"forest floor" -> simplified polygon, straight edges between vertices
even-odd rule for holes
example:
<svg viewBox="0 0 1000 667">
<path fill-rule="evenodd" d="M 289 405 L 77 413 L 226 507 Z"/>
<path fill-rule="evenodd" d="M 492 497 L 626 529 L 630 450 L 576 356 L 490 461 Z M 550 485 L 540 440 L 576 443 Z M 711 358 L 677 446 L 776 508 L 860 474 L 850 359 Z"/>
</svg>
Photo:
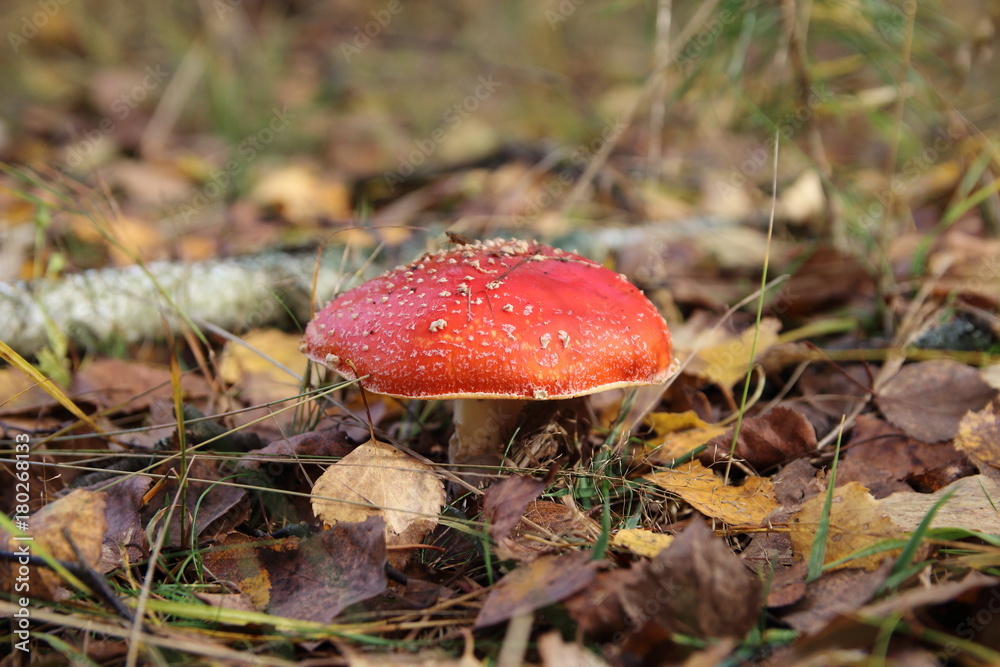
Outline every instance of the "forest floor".
<svg viewBox="0 0 1000 667">
<path fill-rule="evenodd" d="M 138 1 L 128 14 L 112 3 L 44 3 L 4 11 L 0 145 L 0 450 L 0 539 L 7 563 L 0 567 L 1 664 L 239 664 L 603 665 L 1000 664 L 1000 200 L 996 12 L 984 1 L 945 10 L 929 3 L 702 3 L 462 2 L 438 9 L 392 0 L 377 7 L 218 1 L 182 8 Z M 336 293 L 428 252 L 495 237 L 537 240 L 597 261 L 638 285 L 671 327 L 676 371 L 665 385 L 601 392 L 581 401 L 538 401 L 509 434 L 499 471 L 450 467 L 454 401 L 400 399 L 374 394 L 309 362 L 299 349 L 308 319 Z"/>
</svg>

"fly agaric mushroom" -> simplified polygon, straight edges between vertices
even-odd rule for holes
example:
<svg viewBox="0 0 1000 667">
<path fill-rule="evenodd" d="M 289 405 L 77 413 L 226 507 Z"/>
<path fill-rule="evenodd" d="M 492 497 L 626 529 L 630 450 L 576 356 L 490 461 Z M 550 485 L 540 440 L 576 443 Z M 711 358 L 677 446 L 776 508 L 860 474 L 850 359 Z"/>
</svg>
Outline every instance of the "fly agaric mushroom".
<svg viewBox="0 0 1000 667">
<path fill-rule="evenodd" d="M 505 431 L 527 400 L 565 399 L 621 387 L 664 383 L 671 374 L 671 340 L 665 321 L 650 301 L 621 275 L 583 257 L 534 242 L 498 239 L 466 244 L 422 256 L 409 265 L 396 268 L 334 298 L 308 323 L 302 349 L 308 357 L 351 379 L 364 378 L 361 383 L 368 391 L 401 398 L 456 399 L 455 432 L 450 449 L 451 463 L 468 465 L 499 464 Z"/>
</svg>

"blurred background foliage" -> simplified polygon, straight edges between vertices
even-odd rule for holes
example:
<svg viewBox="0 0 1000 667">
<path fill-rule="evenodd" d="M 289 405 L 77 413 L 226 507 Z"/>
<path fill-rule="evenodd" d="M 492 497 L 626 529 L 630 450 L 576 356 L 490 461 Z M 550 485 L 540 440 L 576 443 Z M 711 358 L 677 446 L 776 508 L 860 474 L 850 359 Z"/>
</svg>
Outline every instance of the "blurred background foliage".
<svg viewBox="0 0 1000 667">
<path fill-rule="evenodd" d="M 0 60 L 0 160 L 18 169 L 3 178 L 9 190 L 38 190 L 22 178 L 25 170 L 69 192 L 96 192 L 130 221 L 141 258 L 143 234 L 171 247 L 168 255 L 194 259 L 329 232 L 331 227 L 362 224 L 370 212 L 446 170 L 465 168 L 463 181 L 434 200 L 433 217 L 471 214 L 454 203 L 534 178 L 540 184 L 571 163 L 575 180 L 612 135 L 611 181 L 628 196 L 602 203 L 593 195 L 559 210 L 569 190 L 565 184 L 541 206 L 479 206 L 478 213 L 520 215 L 514 226 L 497 217 L 478 234 L 516 229 L 545 236 L 574 224 L 684 219 L 696 213 L 745 220 L 766 217 L 772 185 L 770 148 L 775 131 L 782 133 L 778 188 L 788 199 L 779 210 L 780 229 L 838 243 L 885 247 L 899 230 L 927 229 L 975 212 L 979 223 L 996 230 L 997 31 L 1000 3 L 984 0 L 947 5 L 941 2 L 744 0 L 690 1 L 583 0 L 423 3 L 403 2 L 272 2 L 217 0 L 183 3 L 36 0 L 6 4 L 2 12 L 5 57 Z M 37 204 L 18 196 L 3 201 L 5 236 L 43 256 L 53 247 L 72 248 L 66 266 L 94 266 L 107 260 L 107 254 L 80 251 L 95 240 L 58 204 L 39 244 Z M 261 215 L 295 229 L 234 246 L 184 241 L 194 229 L 225 235 Z M 40 263 L 16 255 L 4 278 L 36 276 Z M 532 227 L 546 209 L 560 211 L 560 225 Z M 419 224 L 429 217 L 413 214 L 394 217 L 396 223 Z M 522 171 L 503 171 L 512 162 L 522 162 Z M 309 197 L 319 203 L 296 210 Z"/>
</svg>

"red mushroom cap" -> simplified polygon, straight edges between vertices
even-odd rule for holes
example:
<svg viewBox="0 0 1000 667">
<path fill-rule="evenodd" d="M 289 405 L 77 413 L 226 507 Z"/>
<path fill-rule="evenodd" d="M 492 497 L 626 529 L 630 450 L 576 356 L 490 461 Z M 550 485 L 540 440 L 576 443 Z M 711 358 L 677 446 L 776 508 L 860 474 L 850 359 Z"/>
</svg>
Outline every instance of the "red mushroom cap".
<svg viewBox="0 0 1000 667">
<path fill-rule="evenodd" d="M 650 301 L 621 275 L 583 257 L 533 242 L 495 240 L 468 244 L 425 255 L 405 267 L 398 267 L 334 298 L 307 326 L 302 351 L 346 377 L 369 376 L 362 384 L 372 392 L 407 398 L 509 398 L 550 399 L 574 397 L 617 387 L 663 383 L 671 373 L 671 340 L 666 324 Z"/>
</svg>

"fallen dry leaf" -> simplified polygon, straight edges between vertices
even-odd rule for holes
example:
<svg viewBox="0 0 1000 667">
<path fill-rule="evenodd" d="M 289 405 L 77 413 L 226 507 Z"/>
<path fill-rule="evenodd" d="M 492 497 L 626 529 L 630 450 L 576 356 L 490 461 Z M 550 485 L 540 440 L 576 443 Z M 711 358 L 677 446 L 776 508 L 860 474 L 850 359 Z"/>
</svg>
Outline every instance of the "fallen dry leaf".
<svg viewBox="0 0 1000 667">
<path fill-rule="evenodd" d="M 855 480 L 866 487 L 875 498 L 883 498 L 893 493 L 913 490 L 904 480 L 929 472 L 964 457 L 948 442 L 929 443 L 914 439 L 874 415 L 858 415 L 838 467 L 837 485 Z"/>
<path fill-rule="evenodd" d="M 87 364 L 74 376 L 69 393 L 76 400 L 90 403 L 102 409 L 114 408 L 120 411 L 136 412 L 148 409 L 153 401 L 160 399 L 173 400 L 173 390 L 169 368 L 117 359 L 97 359 Z M 200 376 L 185 372 L 181 377 L 181 390 L 185 400 L 203 398 L 211 394 L 208 383 Z"/>
<path fill-rule="evenodd" d="M 882 389 L 876 399 L 879 408 L 888 420 L 914 438 L 928 442 L 937 442 L 951 439 L 957 434 L 960 421 L 968 410 L 980 410 L 994 398 L 997 392 L 983 381 L 979 372 L 970 366 L 949 360 L 934 360 L 905 365 Z"/>
<path fill-rule="evenodd" d="M 390 546 L 419 543 L 427 533 L 437 525 L 437 516 L 445 500 L 445 486 L 432 467 L 380 441 L 371 440 L 352 451 L 340 461 L 328 467 L 312 489 L 312 504 L 315 515 L 329 524 L 362 521 L 374 515 L 383 518 L 387 541 Z M 402 560 L 406 560 L 407 552 L 394 552 L 402 555 Z"/>
<path fill-rule="evenodd" d="M 641 580 L 625 586 L 621 596 L 622 606 L 636 628 L 648 622 L 663 623 L 672 631 L 700 638 L 741 637 L 758 621 L 762 603 L 763 584 L 740 560 L 721 539 L 716 537 L 702 519 L 695 518 L 675 539 L 670 547 L 662 551 L 647 563 Z"/>
<path fill-rule="evenodd" d="M 636 554 L 650 558 L 654 557 L 661 551 L 669 546 L 674 541 L 674 536 L 655 532 L 645 529 L 620 529 L 613 537 L 612 542 L 614 546 L 626 549 Z"/>
<path fill-rule="evenodd" d="M 528 562 L 542 556 L 570 548 L 575 549 L 581 544 L 589 544 L 596 540 L 601 531 L 598 523 L 583 514 L 577 509 L 558 502 L 540 500 L 529 503 L 522 517 L 507 536 L 498 538 L 496 548 L 498 557 L 504 560 L 516 560 L 520 562 Z"/>
<path fill-rule="evenodd" d="M 247 489 L 236 485 L 214 483 L 222 480 L 227 475 L 219 469 L 219 460 L 197 455 L 192 457 L 188 465 L 189 479 L 185 496 L 187 512 L 175 511 L 168 525 L 153 521 L 156 530 L 167 530 L 166 546 L 177 547 L 188 543 L 190 536 L 182 532 L 182 523 L 187 530 L 191 530 L 191 520 L 194 519 L 193 531 L 202 539 L 210 539 L 227 534 L 234 528 L 245 521 L 250 512 L 250 503 Z M 161 466 L 154 472 L 165 474 L 172 470 L 176 474 L 168 475 L 167 480 L 148 501 L 142 512 L 144 525 L 149 524 L 157 513 L 172 504 L 179 494 L 177 470 L 181 464 L 175 459 Z"/>
<path fill-rule="evenodd" d="M 147 539 L 140 513 L 143 497 L 153 484 L 152 477 L 141 475 L 132 475 L 119 480 L 104 493 L 106 500 L 105 514 L 107 528 L 102 540 L 101 559 L 96 569 L 102 573 L 106 573 L 120 566 L 135 563 L 147 555 L 148 549 Z"/>
<path fill-rule="evenodd" d="M 277 616 L 328 623 L 348 606 L 379 594 L 386 589 L 386 553 L 383 521 L 376 516 L 359 523 L 342 523 L 309 538 L 290 537 L 278 540 L 258 540 L 237 534 L 229 535 L 222 545 L 203 551 L 204 566 L 219 580 L 235 583 L 242 593 L 249 596 L 255 608 Z"/>
<path fill-rule="evenodd" d="M 244 400 L 254 405 L 287 399 L 299 395 L 301 384 L 300 377 L 304 374 L 308 361 L 299 351 L 301 335 L 283 332 L 276 329 L 264 329 L 246 333 L 241 339 L 244 345 L 228 342 L 222 355 L 219 372 L 223 380 L 237 388 Z M 261 356 L 256 350 L 266 354 L 268 358 Z M 299 375 L 294 376 L 289 371 Z"/>
<path fill-rule="evenodd" d="M 750 475 L 741 486 L 729 486 L 714 472 L 696 460 L 677 468 L 649 474 L 644 477 L 657 485 L 679 496 L 704 515 L 721 520 L 733 526 L 760 526 L 769 513 L 778 508 L 774 493 L 773 485 L 769 479 Z"/>
<path fill-rule="evenodd" d="M 800 458 L 813 452 L 817 445 L 815 432 L 809 421 L 799 412 L 790 408 L 778 406 L 761 416 L 745 418 L 742 422 L 734 453 L 736 457 L 745 460 L 757 471 L 763 471 L 790 460 Z M 706 465 L 728 460 L 734 429 L 730 430 L 708 441 L 706 449 L 699 458 Z"/>
<path fill-rule="evenodd" d="M 685 372 L 702 377 L 725 388 L 731 387 L 738 381 L 744 378 L 753 361 L 751 351 L 755 334 L 757 338 L 754 357 L 761 355 L 770 347 L 777 343 L 781 324 L 776 318 L 765 318 L 760 322 L 759 331 L 755 333 L 755 327 L 749 327 L 739 334 L 722 331 L 709 335 L 708 339 L 699 341 L 700 348 L 692 347 L 694 356 L 688 364 Z M 677 348 L 682 347 L 678 341 Z"/>
<path fill-rule="evenodd" d="M 830 620 L 857 610 L 872 599 L 890 573 L 892 562 L 887 560 L 877 569 L 872 571 L 856 568 L 847 568 L 825 573 L 822 577 L 805 585 L 804 597 L 792 606 L 782 610 L 779 616 L 794 629 L 807 633 L 813 633 L 825 627 Z"/>
<path fill-rule="evenodd" d="M 646 450 L 651 450 L 647 457 L 647 462 L 670 464 L 675 459 L 689 453 L 697 447 L 708 442 L 713 438 L 726 432 L 726 427 L 713 425 L 701 420 L 692 410 L 681 413 L 652 413 L 646 419 L 646 424 L 654 430 L 656 436 L 646 441 Z"/>
<path fill-rule="evenodd" d="M 576 551 L 568 554 L 543 556 L 526 565 L 517 568 L 502 578 L 485 600 L 475 623 L 475 628 L 487 627 L 508 620 L 517 615 L 533 611 L 560 601 L 587 587 L 593 581 L 598 563 L 592 560 L 590 552 Z"/>
<path fill-rule="evenodd" d="M 868 271 L 854 255 L 839 251 L 831 246 L 820 246 L 798 267 L 768 307 L 769 312 L 782 316 L 796 318 L 831 309 L 857 298 L 860 294 L 871 293 L 874 286 Z"/>
<path fill-rule="evenodd" d="M 885 515 L 883 510 L 866 488 L 855 482 L 835 488 L 830 514 L 829 529 L 824 563 L 830 563 L 883 540 L 902 537 L 904 531 Z M 820 494 L 803 503 L 800 509 L 792 514 L 789 522 L 791 542 L 795 554 L 808 561 L 825 502 L 825 494 Z M 870 571 L 877 569 L 885 558 L 895 556 L 899 550 L 866 556 L 843 563 L 838 568 L 863 568 Z"/>
<path fill-rule="evenodd" d="M 968 411 L 961 420 L 955 442 L 956 448 L 970 456 L 980 466 L 990 466 L 994 468 L 1000 468 L 1000 416 L 998 402 L 994 401 L 978 411 Z"/>
<path fill-rule="evenodd" d="M 55 559 L 72 562 L 77 562 L 83 559 L 86 565 L 96 569 L 101 561 L 102 540 L 108 526 L 105 514 L 107 494 L 79 489 L 48 504 L 29 516 L 27 522 L 30 527 L 28 533 L 32 538 L 32 544 L 44 547 Z M 31 567 L 30 594 L 44 599 L 57 600 L 66 598 L 70 593 L 59 574 L 45 567 Z M 13 552 L 26 543 L 10 537 L 7 543 L 7 550 Z"/>
<path fill-rule="evenodd" d="M 701 519 L 695 518 L 674 540 L 671 546 L 661 551 L 652 560 L 635 563 L 628 569 L 599 573 L 593 584 L 567 601 L 567 609 L 582 631 L 596 640 L 611 642 L 629 665 L 630 658 L 638 659 L 655 651 L 660 659 L 674 646 L 672 639 L 678 633 L 693 637 L 740 638 L 757 622 L 761 611 L 763 584 L 732 552 L 722 539 L 716 538 Z"/>
<path fill-rule="evenodd" d="M 947 502 L 938 510 L 931 523 L 932 527 L 955 527 L 984 532 L 989 534 L 1000 535 L 1000 516 L 994 506 L 1000 495 L 1000 483 L 987 475 L 976 475 L 960 479 L 930 494 L 910 492 L 896 493 L 880 500 L 879 507 L 882 513 L 890 518 L 903 531 L 914 531 L 930 509 L 945 493 L 954 492 Z"/>
<path fill-rule="evenodd" d="M 508 536 L 513 528 L 521 519 L 527 506 L 541 494 L 546 485 L 546 481 L 526 476 L 515 475 L 506 478 L 486 489 L 483 502 L 483 514 L 489 526 L 488 531 L 491 538 L 495 541 Z"/>
</svg>

